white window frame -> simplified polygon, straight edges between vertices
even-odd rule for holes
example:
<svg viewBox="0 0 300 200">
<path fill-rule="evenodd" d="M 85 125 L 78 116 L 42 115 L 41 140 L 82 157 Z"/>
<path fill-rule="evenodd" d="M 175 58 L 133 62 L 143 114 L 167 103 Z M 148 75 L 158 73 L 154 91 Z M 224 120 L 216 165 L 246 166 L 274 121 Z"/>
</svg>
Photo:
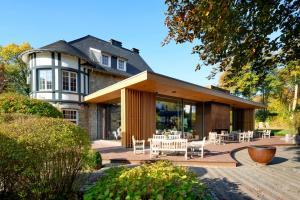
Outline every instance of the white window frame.
<svg viewBox="0 0 300 200">
<path fill-rule="evenodd" d="M 37 78 L 38 84 L 38 91 L 52 91 L 53 85 L 52 69 L 48 69 L 49 68 L 45 69 L 38 69 L 37 72 L 38 70 L 37 76 L 38 74 L 38 80 Z M 49 80 L 45 79 L 44 83 L 45 87 L 44 89 L 41 89 L 40 78 L 40 72 L 42 71 L 50 71 L 51 75 L 50 78 L 51 76 L 51 89 L 47 89 L 47 81 Z"/>
<path fill-rule="evenodd" d="M 77 125 L 78 125 L 78 110 L 72 109 L 62 109 L 63 117 L 64 119 L 68 121 L 73 122 Z M 75 115 L 76 119 L 66 118 L 65 117 L 64 111 L 71 112 L 75 112 Z M 70 114 L 69 115 L 70 117 Z"/>
<path fill-rule="evenodd" d="M 62 81 L 61 79 L 62 85 L 62 90 L 66 92 L 70 92 L 77 93 L 78 87 L 78 79 L 77 75 L 78 76 L 77 72 L 70 71 L 64 70 L 62 70 Z M 64 72 L 68 73 L 68 85 L 69 89 L 67 90 L 63 89 L 63 74 Z M 76 90 L 74 91 L 71 90 L 71 74 L 75 74 L 76 76 L 75 75 L 76 79 Z"/>
<path fill-rule="evenodd" d="M 127 63 L 126 60 L 119 58 L 117 60 L 117 69 L 123 71 L 127 71 L 127 66 L 126 68 Z M 119 61 L 123 61 L 124 63 L 124 69 L 119 68 Z"/>
<path fill-rule="evenodd" d="M 109 54 L 101 53 L 101 60 L 100 61 L 101 65 L 108 67 L 111 67 L 111 56 Z M 103 59 L 102 61 L 103 57 L 103 56 L 107 56 L 108 58 L 108 65 L 104 64 L 103 63 Z"/>
</svg>

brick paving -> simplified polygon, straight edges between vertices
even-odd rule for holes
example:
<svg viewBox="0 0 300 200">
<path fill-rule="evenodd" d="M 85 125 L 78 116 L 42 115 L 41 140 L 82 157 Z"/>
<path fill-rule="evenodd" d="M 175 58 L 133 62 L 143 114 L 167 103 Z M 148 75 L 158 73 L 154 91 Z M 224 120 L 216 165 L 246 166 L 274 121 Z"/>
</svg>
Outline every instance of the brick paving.
<svg viewBox="0 0 300 200">
<path fill-rule="evenodd" d="M 176 164 L 182 165 L 193 166 L 200 166 L 223 167 L 234 167 L 238 164 L 235 158 L 230 155 L 235 150 L 246 147 L 250 145 L 272 145 L 276 146 L 283 145 L 291 145 L 280 138 L 282 137 L 271 137 L 273 138 L 260 139 L 260 138 L 250 142 L 236 143 L 232 143 L 221 145 L 209 144 L 205 146 L 205 153 L 203 158 L 196 156 L 190 157 L 186 161 L 183 154 L 173 154 L 161 155 L 157 158 L 150 159 L 152 160 L 163 159 L 170 160 Z M 132 149 L 126 148 L 122 148 L 119 141 L 108 141 L 100 140 L 96 141 L 92 144 L 92 148 L 100 152 L 104 163 L 114 163 L 121 162 L 130 164 L 138 164 L 142 162 L 150 160 L 149 150 L 147 146 L 145 154 L 134 154 Z"/>
</svg>

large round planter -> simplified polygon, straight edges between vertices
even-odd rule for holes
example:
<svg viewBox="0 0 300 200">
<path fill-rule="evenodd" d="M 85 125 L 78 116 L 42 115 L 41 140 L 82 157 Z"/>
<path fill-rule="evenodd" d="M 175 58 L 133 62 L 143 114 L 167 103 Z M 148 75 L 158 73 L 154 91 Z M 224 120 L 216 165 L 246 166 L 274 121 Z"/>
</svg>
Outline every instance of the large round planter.
<svg viewBox="0 0 300 200">
<path fill-rule="evenodd" d="M 249 155 L 253 161 L 258 163 L 266 165 L 267 164 L 270 162 L 271 162 L 275 155 L 276 151 L 276 147 L 268 146 L 257 146 L 253 145 L 248 147 L 248 151 Z"/>
</svg>

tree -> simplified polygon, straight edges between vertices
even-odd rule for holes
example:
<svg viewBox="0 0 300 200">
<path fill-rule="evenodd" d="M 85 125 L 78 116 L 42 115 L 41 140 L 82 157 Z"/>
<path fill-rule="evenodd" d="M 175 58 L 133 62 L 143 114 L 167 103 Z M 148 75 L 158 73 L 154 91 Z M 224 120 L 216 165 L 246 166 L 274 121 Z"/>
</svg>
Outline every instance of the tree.
<svg viewBox="0 0 300 200">
<path fill-rule="evenodd" d="M 5 46 L 1 47 L 0 45 L 0 65 L 1 65 L 3 69 L 2 69 L 4 76 L 5 81 L 2 87 L 3 87 L 5 91 L 16 92 L 26 95 L 30 94 L 29 93 L 29 86 L 27 83 L 27 79 L 29 71 L 26 65 L 19 57 L 20 54 L 25 51 L 31 49 L 31 47 L 28 43 L 24 43 L 19 45 L 15 44 L 9 44 Z"/>
<path fill-rule="evenodd" d="M 300 57 L 300 17 L 299 0 L 278 0 L 268 1 L 256 0 L 252 1 L 248 0 L 244 1 L 222 0 L 166 0 L 165 2 L 168 7 L 165 23 L 169 30 L 168 35 L 163 43 L 165 44 L 174 39 L 176 43 L 190 42 L 194 41 L 198 43 L 193 49 L 193 53 L 198 54 L 203 63 L 196 66 L 197 69 L 204 65 L 214 65 L 210 78 L 218 72 L 226 71 L 230 69 L 234 72 L 242 71 L 244 66 L 250 65 L 250 71 L 257 75 L 260 83 L 265 80 L 269 72 L 276 68 L 276 64 L 281 63 L 285 65 L 291 61 Z"/>
<path fill-rule="evenodd" d="M 259 83 L 259 81 L 258 83 L 259 78 L 257 74 L 251 72 L 251 66 L 249 65 L 245 65 L 242 69 L 241 71 L 235 71 L 230 69 L 222 73 L 222 74 L 219 80 L 219 86 L 228 90 L 232 93 L 246 97 L 249 99 L 252 99 L 258 91 L 257 85 L 258 87 Z"/>
<path fill-rule="evenodd" d="M 4 88 L 5 83 L 4 68 L 3 64 L 0 64 L 0 93 L 2 93 Z"/>
</svg>

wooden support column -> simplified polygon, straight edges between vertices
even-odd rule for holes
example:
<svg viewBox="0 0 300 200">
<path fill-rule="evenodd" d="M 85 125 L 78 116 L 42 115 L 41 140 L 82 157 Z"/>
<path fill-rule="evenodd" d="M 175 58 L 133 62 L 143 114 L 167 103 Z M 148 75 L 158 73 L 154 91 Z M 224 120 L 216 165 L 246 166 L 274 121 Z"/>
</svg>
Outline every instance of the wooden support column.
<svg viewBox="0 0 300 200">
<path fill-rule="evenodd" d="M 155 133 L 156 125 L 156 94 L 154 93 L 138 91 L 130 89 L 121 89 L 121 116 L 122 142 L 122 146 L 127 147 L 132 147 L 132 135 L 138 140 L 142 139 L 146 140 L 151 137 Z"/>
<path fill-rule="evenodd" d="M 196 115 L 195 130 L 197 136 L 198 134 L 200 139 L 202 139 L 204 136 L 204 130 L 203 123 L 204 121 L 203 116 L 204 116 L 203 112 L 203 108 L 204 106 L 202 102 L 198 102 L 196 105 Z"/>
</svg>

